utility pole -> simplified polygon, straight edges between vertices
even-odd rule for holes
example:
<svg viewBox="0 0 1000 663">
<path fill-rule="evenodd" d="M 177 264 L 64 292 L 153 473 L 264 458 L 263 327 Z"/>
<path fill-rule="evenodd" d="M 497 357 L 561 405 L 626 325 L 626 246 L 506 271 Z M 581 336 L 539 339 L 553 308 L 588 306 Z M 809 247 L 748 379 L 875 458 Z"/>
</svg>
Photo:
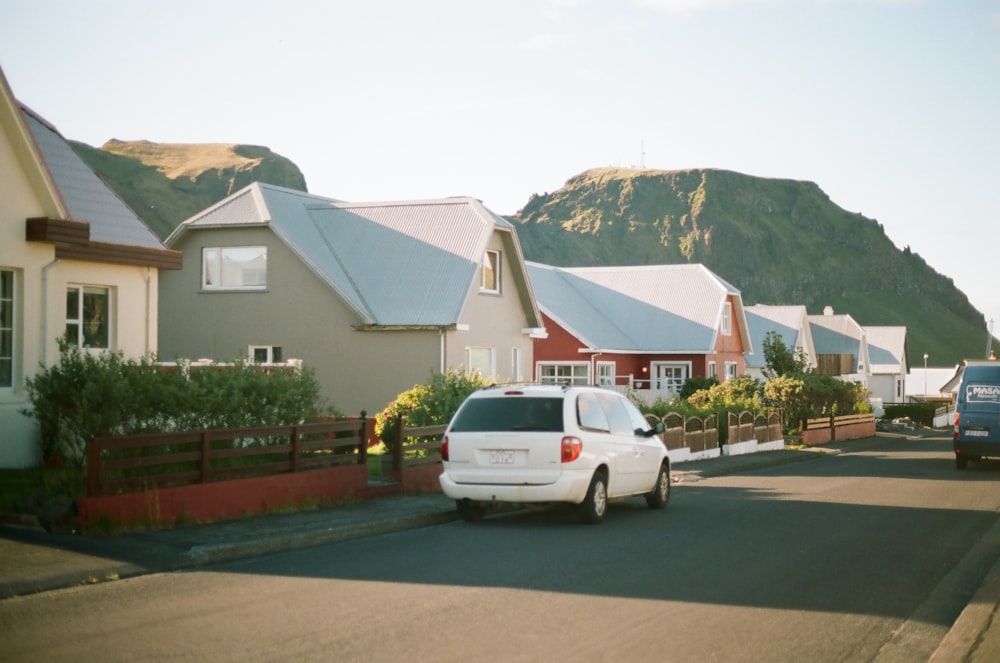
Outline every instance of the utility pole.
<svg viewBox="0 0 1000 663">
<path fill-rule="evenodd" d="M 985 357 L 988 359 L 990 359 L 992 349 L 993 329 L 994 321 L 991 317 L 988 326 L 987 345 Z"/>
</svg>

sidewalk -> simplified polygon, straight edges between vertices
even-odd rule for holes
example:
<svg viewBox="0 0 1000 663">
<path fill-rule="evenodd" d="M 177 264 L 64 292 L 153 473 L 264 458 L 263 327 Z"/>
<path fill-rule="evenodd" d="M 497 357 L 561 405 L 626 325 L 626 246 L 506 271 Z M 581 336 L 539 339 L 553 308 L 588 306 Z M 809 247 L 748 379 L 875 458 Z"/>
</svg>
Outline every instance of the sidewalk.
<svg viewBox="0 0 1000 663">
<path fill-rule="evenodd" d="M 52 534 L 36 529 L 0 525 L 0 599 L 90 583 L 95 583 L 322 545 L 362 537 L 455 521 L 458 517 L 453 502 L 439 493 L 395 496 L 310 511 L 269 515 L 155 531 L 126 533 L 110 537 L 84 537 L 71 534 Z M 979 662 L 1000 660 L 1000 566 L 998 562 L 940 645 L 932 660 L 943 663 L 956 660 Z M 682 463 L 672 467 L 673 481 L 679 485 L 779 464 L 799 462 L 864 447 L 865 439 L 808 449 L 774 451 Z"/>
</svg>

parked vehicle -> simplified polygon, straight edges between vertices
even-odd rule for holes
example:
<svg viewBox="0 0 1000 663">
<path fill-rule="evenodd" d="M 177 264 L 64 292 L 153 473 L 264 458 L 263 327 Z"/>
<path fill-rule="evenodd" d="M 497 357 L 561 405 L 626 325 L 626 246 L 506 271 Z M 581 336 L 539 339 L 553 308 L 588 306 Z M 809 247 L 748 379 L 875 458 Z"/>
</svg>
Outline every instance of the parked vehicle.
<svg viewBox="0 0 1000 663">
<path fill-rule="evenodd" d="M 663 430 L 662 423 L 653 429 L 630 400 L 612 390 L 591 386 L 533 385 L 520 387 L 492 387 L 472 393 L 453 416 L 442 442 L 443 472 L 439 478 L 443 493 L 454 500 L 463 519 L 473 521 L 483 518 L 492 507 L 503 504 L 575 503 L 584 522 L 597 523 L 604 519 L 608 502 L 642 494 L 651 508 L 662 509 L 667 505 L 671 490 L 669 460 L 666 447 L 657 435 Z"/>
<path fill-rule="evenodd" d="M 1000 361 L 967 361 L 958 390 L 954 421 L 953 444 L 957 468 L 961 470 L 966 468 L 969 461 L 977 461 L 987 457 L 1000 457 Z"/>
</svg>

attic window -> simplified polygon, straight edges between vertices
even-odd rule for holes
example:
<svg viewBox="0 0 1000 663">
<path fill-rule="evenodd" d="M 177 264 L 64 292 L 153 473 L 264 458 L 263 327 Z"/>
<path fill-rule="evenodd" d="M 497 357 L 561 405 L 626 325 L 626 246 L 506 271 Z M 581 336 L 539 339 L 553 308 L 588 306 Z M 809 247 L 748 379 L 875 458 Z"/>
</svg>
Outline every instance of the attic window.
<svg viewBox="0 0 1000 663">
<path fill-rule="evenodd" d="M 493 250 L 487 250 L 484 254 L 481 271 L 481 278 L 480 291 L 499 294 L 501 290 L 501 255 L 499 251 Z"/>
<path fill-rule="evenodd" d="M 732 335 L 732 324 L 731 307 L 728 301 L 724 304 L 721 326 L 721 333 L 726 336 Z"/>
<path fill-rule="evenodd" d="M 267 285 L 267 246 L 241 246 L 237 247 L 203 247 L 202 274 L 202 290 L 264 290 Z"/>
</svg>

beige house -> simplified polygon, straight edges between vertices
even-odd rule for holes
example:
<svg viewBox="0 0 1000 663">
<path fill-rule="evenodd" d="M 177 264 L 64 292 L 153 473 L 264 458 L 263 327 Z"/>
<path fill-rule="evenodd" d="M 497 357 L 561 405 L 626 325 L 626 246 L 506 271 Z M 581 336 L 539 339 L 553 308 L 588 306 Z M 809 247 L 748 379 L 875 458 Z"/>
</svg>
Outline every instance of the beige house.
<svg viewBox="0 0 1000 663">
<path fill-rule="evenodd" d="M 248 360 L 267 364 L 296 359 L 315 371 L 328 402 L 345 414 L 380 411 L 401 392 L 429 379 L 432 372 L 459 369 L 478 372 L 500 383 L 531 378 L 532 338 L 544 333 L 513 226 L 474 199 L 464 197 L 408 202 L 350 203 L 256 182 L 181 224 L 165 242 L 185 256 L 183 269 L 161 278 L 160 319 L 160 359 Z"/>
<path fill-rule="evenodd" d="M 16 100 L 0 70 L 0 467 L 27 467 L 38 463 L 41 456 L 40 436 L 35 422 L 19 412 L 28 405 L 24 383 L 42 366 L 50 366 L 58 360 L 58 339 L 64 335 L 89 352 L 118 351 L 135 358 L 157 351 L 158 270 L 180 268 L 180 254 L 167 250 L 145 224 L 83 163 L 56 129 Z"/>
</svg>

